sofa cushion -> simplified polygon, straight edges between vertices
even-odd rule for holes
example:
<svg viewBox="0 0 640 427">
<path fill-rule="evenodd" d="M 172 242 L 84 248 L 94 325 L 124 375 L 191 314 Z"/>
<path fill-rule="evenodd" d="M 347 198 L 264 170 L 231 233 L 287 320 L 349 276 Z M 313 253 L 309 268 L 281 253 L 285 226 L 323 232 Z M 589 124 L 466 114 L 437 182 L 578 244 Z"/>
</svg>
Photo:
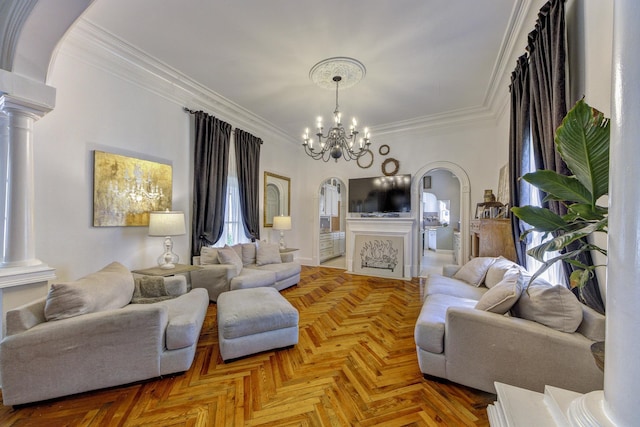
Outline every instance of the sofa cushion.
<svg viewBox="0 0 640 427">
<path fill-rule="evenodd" d="M 491 264 L 487 271 L 486 276 L 484 280 L 484 284 L 487 288 L 491 288 L 497 284 L 502 281 L 504 274 L 510 269 L 514 267 L 521 268 L 519 265 L 512 261 L 500 256 Z"/>
<path fill-rule="evenodd" d="M 523 288 L 526 284 L 527 278 L 522 274 L 519 268 L 514 267 L 506 271 L 502 280 L 494 286 L 489 289 L 479 300 L 475 307 L 477 309 L 491 312 L 499 314 L 506 314 L 514 305 L 518 300 L 522 293 Z"/>
<path fill-rule="evenodd" d="M 525 275 L 525 288 L 512 310 L 512 314 L 517 317 L 537 322 L 554 329 L 564 332 L 572 333 L 576 331 L 582 321 L 583 314 L 582 305 L 571 291 L 562 285 L 552 285 L 542 280 L 537 279 L 527 288 L 528 279 Z"/>
<path fill-rule="evenodd" d="M 209 247 L 203 246 L 200 251 L 200 264 L 203 265 L 220 264 L 218 253 L 218 248 Z"/>
<path fill-rule="evenodd" d="M 117 262 L 113 262 L 97 272 L 88 275 L 75 281 L 52 284 L 47 296 L 45 306 L 45 317 L 48 321 L 64 319 L 84 314 L 121 308 L 130 303 L 134 289 L 134 278 L 130 271 L 123 265 Z"/>
<path fill-rule="evenodd" d="M 491 265 L 496 259 L 493 257 L 477 257 L 472 259 L 460 268 L 453 276 L 453 278 L 464 281 L 472 285 L 477 286 L 483 283 L 488 270 Z"/>
<path fill-rule="evenodd" d="M 226 247 L 218 249 L 218 257 L 220 264 L 234 265 L 238 274 L 241 272 L 243 265 L 242 260 L 235 249 L 226 245 L 224 246 Z"/>
<path fill-rule="evenodd" d="M 247 268 L 242 269 L 241 273 L 231 279 L 229 283 L 230 285 L 230 290 L 270 286 L 274 285 L 276 281 L 276 275 L 274 272 L 260 269 Z"/>
<path fill-rule="evenodd" d="M 465 282 L 448 277 L 435 274 L 430 274 L 424 292 L 424 298 L 432 294 L 444 294 L 468 299 L 479 300 L 486 291 L 487 293 L 487 288 L 483 286 L 476 287 Z"/>
<path fill-rule="evenodd" d="M 271 264 L 264 265 L 259 267 L 260 270 L 272 271 L 276 274 L 275 280 L 278 281 L 292 277 L 301 273 L 301 264 L 294 262 L 289 262 L 285 263 L 281 263 Z"/>
<path fill-rule="evenodd" d="M 475 300 L 440 294 L 434 294 L 428 296 L 424 303 L 415 326 L 414 333 L 414 338 L 417 346 L 426 351 L 439 354 L 444 352 L 444 341 L 446 312 L 449 307 L 464 307 L 473 308 L 476 304 Z"/>
<path fill-rule="evenodd" d="M 261 266 L 271 264 L 277 264 L 282 263 L 279 249 L 279 245 L 266 243 L 262 242 L 258 244 L 256 256 L 256 265 Z"/>
</svg>

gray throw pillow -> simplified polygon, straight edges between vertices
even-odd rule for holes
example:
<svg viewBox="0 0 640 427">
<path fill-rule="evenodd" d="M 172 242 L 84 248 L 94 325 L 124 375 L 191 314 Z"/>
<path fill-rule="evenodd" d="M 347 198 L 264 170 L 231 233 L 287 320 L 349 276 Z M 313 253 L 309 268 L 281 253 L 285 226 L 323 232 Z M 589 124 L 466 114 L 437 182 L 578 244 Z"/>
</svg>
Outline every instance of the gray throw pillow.
<svg viewBox="0 0 640 427">
<path fill-rule="evenodd" d="M 486 292 L 482 296 L 474 308 L 499 314 L 505 314 L 513 307 L 520 297 L 523 289 L 529 279 L 524 277 L 519 268 L 515 267 L 505 272 L 502 280 L 493 286 Z"/>
<path fill-rule="evenodd" d="M 528 288 L 523 290 L 522 295 L 512 309 L 512 314 L 517 317 L 537 322 L 549 327 L 563 332 L 572 333 L 576 331 L 582 321 L 583 314 L 582 305 L 571 291 L 562 285 L 551 285 L 544 281 L 536 279 Z M 529 279 L 525 278 L 525 287 Z"/>
<path fill-rule="evenodd" d="M 242 259 L 241 259 L 236 250 L 226 244 L 224 248 L 218 249 L 218 259 L 221 264 L 234 265 L 238 274 L 240 273 L 243 267 Z"/>
<path fill-rule="evenodd" d="M 200 251 L 200 264 L 205 265 L 220 264 L 218 257 L 218 248 L 203 246 Z"/>
<path fill-rule="evenodd" d="M 260 266 L 263 265 L 283 263 L 282 262 L 279 249 L 279 245 L 260 242 L 258 245 L 256 253 L 256 265 Z"/>
<path fill-rule="evenodd" d="M 453 278 L 463 281 L 474 286 L 480 286 L 483 282 L 489 268 L 496 259 L 492 257 L 477 257 L 470 260 L 464 265 L 454 274 Z"/>
</svg>

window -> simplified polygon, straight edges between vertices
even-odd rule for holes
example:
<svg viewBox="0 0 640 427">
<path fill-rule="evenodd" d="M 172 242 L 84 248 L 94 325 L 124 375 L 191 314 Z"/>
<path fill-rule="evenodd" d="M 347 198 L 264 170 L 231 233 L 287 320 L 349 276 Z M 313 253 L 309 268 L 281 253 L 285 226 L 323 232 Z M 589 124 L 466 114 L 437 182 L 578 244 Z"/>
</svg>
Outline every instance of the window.
<svg viewBox="0 0 640 427">
<path fill-rule="evenodd" d="M 246 237 L 241 212 L 239 192 L 239 188 L 236 170 L 235 153 L 234 144 L 232 138 L 230 149 L 228 174 L 227 185 L 227 191 L 225 217 L 223 232 L 219 240 L 213 245 L 216 247 L 223 247 L 225 244 L 230 246 L 240 243 L 247 243 L 251 240 Z"/>
<path fill-rule="evenodd" d="M 521 179 L 521 206 L 528 205 L 542 207 L 542 202 L 538 189 Z M 543 279 L 548 281 L 553 284 L 561 284 L 566 285 L 566 278 L 563 272 L 563 268 L 562 263 L 556 263 L 539 276 Z M 532 139 L 530 136 L 525 144 L 525 149 L 523 155 L 522 175 L 538 170 L 533 153 L 533 146 Z M 527 234 L 526 247 L 527 251 L 532 248 L 535 247 L 552 238 L 552 236 L 548 236 L 544 241 L 542 238 L 544 234 L 535 232 Z M 537 271 L 543 264 L 527 254 L 526 266 L 528 271 L 533 272 Z M 546 260 L 558 256 L 558 252 L 547 253 Z M 523 225 L 529 228 L 528 225 L 521 222 L 521 226 Z"/>
</svg>

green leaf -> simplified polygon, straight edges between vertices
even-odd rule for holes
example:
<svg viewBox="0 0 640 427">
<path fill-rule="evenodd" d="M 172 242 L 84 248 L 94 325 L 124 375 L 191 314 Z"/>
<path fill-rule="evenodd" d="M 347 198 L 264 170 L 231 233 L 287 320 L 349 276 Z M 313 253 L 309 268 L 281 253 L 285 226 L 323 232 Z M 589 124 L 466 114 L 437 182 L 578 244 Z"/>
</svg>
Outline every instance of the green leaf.
<svg viewBox="0 0 640 427">
<path fill-rule="evenodd" d="M 514 207 L 510 210 L 520 219 L 533 227 L 538 231 L 547 232 L 559 230 L 565 230 L 568 226 L 566 222 L 558 215 L 545 208 L 533 206 L 524 206 L 520 207 Z"/>
<path fill-rule="evenodd" d="M 555 141 L 557 149 L 568 167 L 582 185 L 588 189 L 593 198 L 591 203 L 595 205 L 596 200 L 603 195 L 608 193 L 610 123 L 600 112 L 592 108 L 581 99 L 568 113 L 556 131 Z"/>
<path fill-rule="evenodd" d="M 526 181 L 535 186 L 546 193 L 548 199 L 592 204 L 592 196 L 588 189 L 579 181 L 574 177 L 570 177 L 562 175 L 550 170 L 538 170 L 538 171 L 526 174 L 522 178 Z"/>
<path fill-rule="evenodd" d="M 568 207 L 568 213 L 573 215 L 577 218 L 588 220 L 598 220 L 602 219 L 607 212 L 607 210 L 596 206 L 596 210 L 589 204 L 580 204 L 576 203 Z"/>
</svg>

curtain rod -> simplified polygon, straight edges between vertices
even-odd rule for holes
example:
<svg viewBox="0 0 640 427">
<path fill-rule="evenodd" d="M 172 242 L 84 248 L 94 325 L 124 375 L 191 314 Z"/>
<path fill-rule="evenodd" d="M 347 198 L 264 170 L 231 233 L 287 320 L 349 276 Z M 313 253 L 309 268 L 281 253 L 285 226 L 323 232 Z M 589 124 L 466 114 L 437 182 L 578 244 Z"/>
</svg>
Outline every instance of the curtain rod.
<svg viewBox="0 0 640 427">
<path fill-rule="evenodd" d="M 198 112 L 199 111 L 192 110 L 186 107 L 183 107 L 183 111 L 187 112 L 191 114 L 194 114 Z M 238 128 L 234 127 L 232 130 L 233 133 L 235 133 Z M 260 139 L 261 140 L 260 144 L 262 145 L 263 143 L 264 142 Z"/>
</svg>

